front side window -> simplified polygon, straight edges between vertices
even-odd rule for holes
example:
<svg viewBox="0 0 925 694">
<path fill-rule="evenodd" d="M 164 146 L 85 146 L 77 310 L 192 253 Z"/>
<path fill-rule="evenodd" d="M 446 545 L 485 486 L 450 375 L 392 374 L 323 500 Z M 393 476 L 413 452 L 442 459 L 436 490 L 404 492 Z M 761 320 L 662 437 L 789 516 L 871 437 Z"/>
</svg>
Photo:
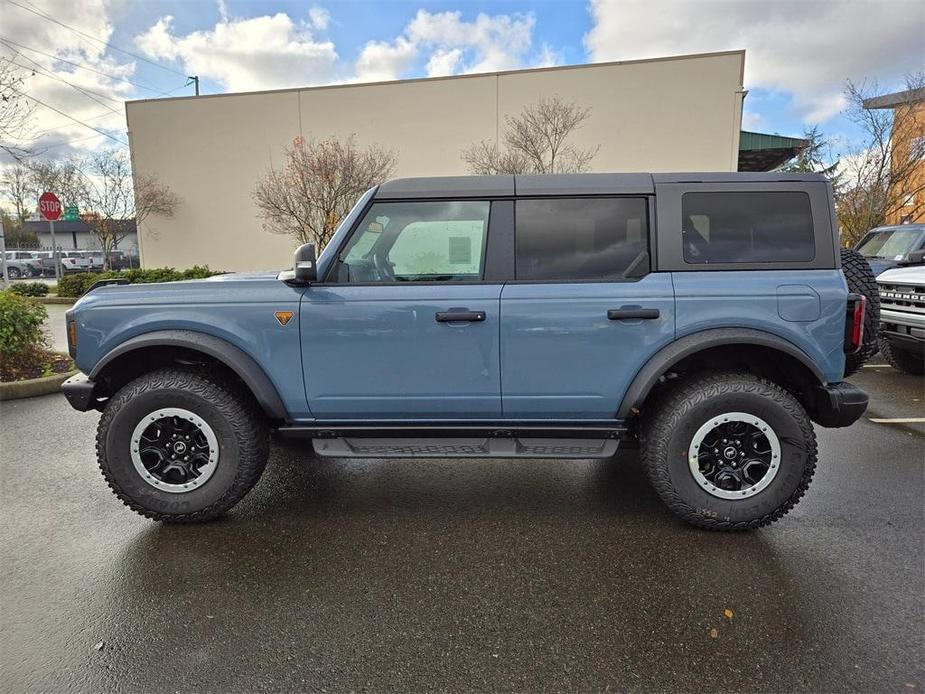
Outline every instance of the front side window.
<svg viewBox="0 0 925 694">
<path fill-rule="evenodd" d="M 791 262 L 812 261 L 815 256 L 812 213 L 808 194 L 800 192 L 713 192 L 709 193 L 685 193 L 682 197 L 682 232 L 684 261 L 689 264 Z"/>
<path fill-rule="evenodd" d="M 490 207 L 489 201 L 436 201 L 432 202 L 383 202 L 373 204 L 338 257 L 336 281 L 342 283 L 477 281 L 482 277 Z"/>
<path fill-rule="evenodd" d="M 639 276 L 648 271 L 647 239 L 648 230 L 645 198 L 628 198 L 565 198 L 520 200 L 516 202 L 516 276 L 518 280 L 610 281 Z"/>
</svg>

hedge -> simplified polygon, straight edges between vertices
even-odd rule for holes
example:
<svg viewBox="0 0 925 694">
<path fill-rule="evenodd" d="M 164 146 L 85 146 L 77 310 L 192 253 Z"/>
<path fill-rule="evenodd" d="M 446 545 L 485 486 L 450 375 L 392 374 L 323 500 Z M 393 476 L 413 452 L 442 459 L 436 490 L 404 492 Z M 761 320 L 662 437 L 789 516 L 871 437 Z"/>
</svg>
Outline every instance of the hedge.
<svg viewBox="0 0 925 694">
<path fill-rule="evenodd" d="M 108 279 L 117 278 L 126 279 L 132 284 L 167 282 L 195 279 L 201 279 L 216 275 L 223 274 L 223 271 L 214 271 L 205 266 L 194 266 L 186 270 L 179 271 L 173 268 L 134 269 L 121 271 L 113 271 L 94 273 L 80 273 L 62 276 L 58 283 L 58 297 L 78 297 L 85 293 L 94 283 L 102 279 Z"/>
<path fill-rule="evenodd" d="M 9 286 L 9 291 L 20 296 L 39 297 L 46 296 L 49 292 L 49 286 L 41 282 L 19 282 Z"/>
<path fill-rule="evenodd" d="M 43 321 L 47 318 L 46 309 L 39 303 L 11 291 L 0 291 L 0 362 L 16 359 L 22 354 L 35 348 L 45 346 L 45 336 L 42 330 Z"/>
</svg>

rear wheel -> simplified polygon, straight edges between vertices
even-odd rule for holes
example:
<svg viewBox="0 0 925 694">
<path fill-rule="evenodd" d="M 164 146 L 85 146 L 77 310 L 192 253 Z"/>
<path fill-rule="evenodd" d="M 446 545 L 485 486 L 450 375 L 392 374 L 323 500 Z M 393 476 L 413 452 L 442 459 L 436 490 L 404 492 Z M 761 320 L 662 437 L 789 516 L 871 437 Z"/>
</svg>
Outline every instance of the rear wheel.
<svg viewBox="0 0 925 694">
<path fill-rule="evenodd" d="M 7 271 L 10 279 L 16 279 L 21 278 L 22 274 L 19 268 L 12 266 L 8 266 Z"/>
<path fill-rule="evenodd" d="M 841 253 L 842 270 L 851 293 L 863 294 L 867 299 L 864 327 L 864 335 L 861 349 L 856 353 L 846 355 L 844 376 L 847 377 L 857 372 L 878 350 L 877 334 L 879 329 L 880 315 L 880 303 L 878 286 L 872 271 L 865 257 L 853 250 L 842 248 Z"/>
<path fill-rule="evenodd" d="M 919 375 L 925 373 L 925 356 L 922 352 L 916 353 L 899 348 L 893 345 L 888 338 L 880 337 L 879 344 L 881 353 L 889 364 L 895 368 L 908 374 Z"/>
<path fill-rule="evenodd" d="M 642 432 L 642 461 L 653 486 L 669 508 L 684 521 L 700 527 L 719 530 L 746 530 L 769 524 L 787 513 L 803 495 L 814 473 L 816 461 L 816 441 L 811 422 L 804 409 L 792 395 L 775 384 L 746 373 L 731 372 L 696 376 L 667 394 L 645 414 Z"/>
<path fill-rule="evenodd" d="M 195 522 L 217 518 L 241 500 L 260 478 L 268 456 L 269 440 L 266 422 L 250 393 L 234 382 L 193 370 L 165 368 L 142 376 L 126 385 L 109 400 L 100 420 L 97 436 L 98 461 L 104 477 L 116 495 L 134 511 L 149 518 L 166 522 Z"/>
</svg>

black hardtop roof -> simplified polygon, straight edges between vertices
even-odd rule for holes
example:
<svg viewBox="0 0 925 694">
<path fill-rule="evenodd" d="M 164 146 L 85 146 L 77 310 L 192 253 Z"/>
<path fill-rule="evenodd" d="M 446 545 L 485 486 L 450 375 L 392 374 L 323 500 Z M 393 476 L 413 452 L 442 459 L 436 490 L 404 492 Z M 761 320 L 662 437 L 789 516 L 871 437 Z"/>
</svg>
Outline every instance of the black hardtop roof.
<svg viewBox="0 0 925 694">
<path fill-rule="evenodd" d="M 654 194 L 656 184 L 687 183 L 697 182 L 714 183 L 826 182 L 822 174 L 784 172 L 683 172 L 679 173 L 598 173 L 531 175 L 484 175 L 406 178 L 391 179 L 380 186 L 376 193 L 376 199 L 470 197 L 506 197 L 513 196 Z"/>
</svg>

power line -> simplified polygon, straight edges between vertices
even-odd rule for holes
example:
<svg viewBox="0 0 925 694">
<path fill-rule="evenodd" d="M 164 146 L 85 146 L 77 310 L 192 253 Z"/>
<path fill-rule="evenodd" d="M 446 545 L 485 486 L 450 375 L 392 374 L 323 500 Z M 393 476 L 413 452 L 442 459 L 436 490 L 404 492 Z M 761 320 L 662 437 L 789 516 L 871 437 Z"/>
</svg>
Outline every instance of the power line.
<svg viewBox="0 0 925 694">
<path fill-rule="evenodd" d="M 13 0 L 6 0 L 12 4 L 36 15 L 44 18 L 72 31 L 77 34 L 96 42 L 104 46 L 120 52 L 164 70 L 187 78 L 185 74 L 171 68 L 169 68 L 149 59 L 118 47 L 95 37 L 62 22 L 38 10 L 21 4 Z"/>
<path fill-rule="evenodd" d="M 11 60 L 9 62 L 22 68 L 27 70 L 31 70 L 34 74 L 56 80 L 65 84 L 71 87 L 83 95 L 117 115 L 121 115 L 121 112 L 105 104 L 92 95 L 95 95 L 112 102 L 122 105 L 124 102 L 99 92 L 76 85 L 50 72 L 34 61 L 23 55 L 17 52 L 17 54 L 33 63 L 36 67 L 30 67 Z"/>
<path fill-rule="evenodd" d="M 128 146 L 128 143 L 102 130 L 96 128 L 44 102 L 23 92 L 14 89 L 18 94 L 35 102 L 59 114 L 68 118 L 73 121 L 123 145 Z"/>
<path fill-rule="evenodd" d="M 8 44 L 43 55 L 56 61 L 76 67 L 114 80 L 121 81 L 162 96 L 167 95 L 163 91 L 117 76 L 88 67 L 84 65 L 67 60 L 54 55 L 14 41 L 4 36 L 0 35 L 0 40 Z"/>
<path fill-rule="evenodd" d="M 49 150 L 87 140 L 97 138 L 101 136 L 101 134 L 96 134 L 85 137 L 74 139 L 63 142 L 57 143 L 41 148 L 41 154 Z"/>
<path fill-rule="evenodd" d="M 34 138 L 39 138 L 48 133 L 59 130 L 69 124 L 61 123 L 43 130 L 34 135 Z M 110 112 L 106 112 L 85 118 L 84 121 L 92 121 L 104 117 L 108 117 L 112 115 Z"/>
</svg>

